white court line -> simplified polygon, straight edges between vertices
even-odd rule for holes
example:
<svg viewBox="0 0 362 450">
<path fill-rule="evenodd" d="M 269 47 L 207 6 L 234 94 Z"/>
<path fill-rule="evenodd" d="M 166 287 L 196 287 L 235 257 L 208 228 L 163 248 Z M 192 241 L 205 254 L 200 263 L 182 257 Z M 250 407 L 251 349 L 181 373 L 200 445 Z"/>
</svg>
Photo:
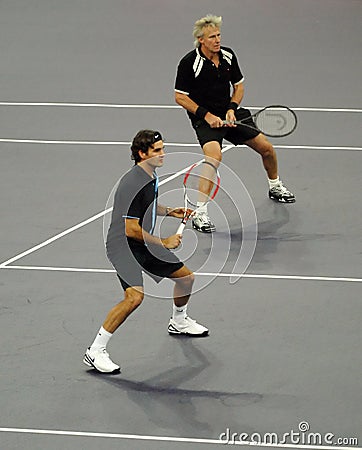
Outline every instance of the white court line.
<svg viewBox="0 0 362 450">
<path fill-rule="evenodd" d="M 184 109 L 178 105 L 165 105 L 143 104 L 121 104 L 99 103 L 87 103 L 69 102 L 65 103 L 59 102 L 8 102 L 4 101 L 0 102 L 0 106 L 25 106 L 48 107 L 80 107 L 99 108 L 138 109 Z M 357 113 L 361 113 L 362 109 L 352 108 L 338 108 L 304 107 L 296 107 L 290 106 L 290 108 L 296 111 L 316 112 Z M 244 106 L 245 108 L 253 110 L 261 110 L 265 105 L 263 106 Z"/>
<path fill-rule="evenodd" d="M 354 447 L 310 445 L 293 444 L 257 442 L 249 441 L 242 441 L 236 440 L 229 444 L 227 442 L 216 439 L 194 438 L 186 438 L 167 436 L 138 435 L 130 434 L 109 433 L 89 432 L 82 432 L 62 430 L 32 429 L 0 427 L 0 432 L 22 433 L 29 434 L 58 435 L 66 436 L 87 437 L 122 439 L 135 440 L 143 440 L 163 442 L 170 442 L 193 443 L 221 445 L 249 445 L 255 447 L 289 448 L 302 449 L 325 450 L 334 450 L 337 448 L 340 450 L 351 450 L 351 448 L 358 450 L 362 450 L 362 448 L 354 446 Z"/>
<path fill-rule="evenodd" d="M 22 139 L 0 138 L 0 142 L 7 143 L 39 144 L 74 145 L 98 145 L 102 146 L 113 145 L 131 145 L 131 142 L 123 141 L 88 141 L 54 140 L 30 139 Z M 362 147 L 346 146 L 330 146 L 308 145 L 281 145 L 273 144 L 274 148 L 282 149 L 303 150 L 315 150 L 354 151 L 362 151 Z M 175 143 L 166 141 L 166 146 L 185 147 L 199 147 L 199 143 Z M 235 146 L 236 147 L 245 147 L 245 145 Z"/>
<path fill-rule="evenodd" d="M 263 274 L 247 274 L 225 273 L 199 272 L 195 271 L 196 276 L 231 278 L 267 279 L 276 280 L 286 280 L 309 281 L 345 282 L 351 282 L 362 283 L 362 278 L 348 277 L 317 276 L 291 275 Z M 114 269 L 87 268 L 65 267 L 37 266 L 9 265 L 0 266 L 0 269 L 27 270 L 40 271 L 67 272 L 90 273 L 117 273 Z"/>
<path fill-rule="evenodd" d="M 107 210 L 103 211 L 99 213 L 60 233 L 33 247 L 19 254 L 0 264 L 0 269 L 5 267 L 12 262 L 16 261 L 44 247 L 72 232 L 96 220 L 111 211 L 111 207 Z"/>
<path fill-rule="evenodd" d="M 103 216 L 112 211 L 113 207 L 111 207 L 69 228 L 58 234 L 35 246 L 15 256 L 0 264 L 0 270 L 13 262 L 14 262 L 46 246 L 80 228 L 98 219 Z M 182 169 L 174 174 L 161 181 L 158 186 L 161 186 L 187 171 L 189 167 L 185 167 L 187 168 Z M 235 146 L 229 145 L 222 148 L 222 153 L 224 153 Z"/>
<path fill-rule="evenodd" d="M 340 146 L 329 146 L 307 145 L 274 145 L 273 143 L 274 148 L 285 149 L 289 149 L 316 150 L 322 150 L 351 151 L 361 151 L 362 147 Z"/>
<path fill-rule="evenodd" d="M 44 107 L 69 107 L 92 108 L 129 109 L 182 109 L 182 107 L 177 105 L 172 105 L 134 104 L 128 104 L 88 103 L 84 103 L 70 102 L 66 103 L 58 102 L 0 102 L 0 106 L 21 106 Z"/>
<path fill-rule="evenodd" d="M 77 141 L 67 140 L 54 140 L 32 139 L 18 139 L 4 138 L 0 138 L 0 142 L 9 143 L 23 143 L 28 144 L 26 143 L 35 144 L 53 144 L 76 145 L 131 145 L 131 142 L 125 141 L 81 141 L 75 140 Z M 166 145 L 170 145 L 178 147 L 199 147 L 199 143 L 172 143 L 166 142 Z"/>
<path fill-rule="evenodd" d="M 0 266 L 0 269 L 5 269 L 26 270 L 43 271 L 66 272 L 70 272 L 91 273 L 113 273 L 117 272 L 113 269 L 86 268 L 66 267 L 61 267 L 39 266 L 33 266 L 11 265 L 6 265 L 4 266 Z"/>
</svg>

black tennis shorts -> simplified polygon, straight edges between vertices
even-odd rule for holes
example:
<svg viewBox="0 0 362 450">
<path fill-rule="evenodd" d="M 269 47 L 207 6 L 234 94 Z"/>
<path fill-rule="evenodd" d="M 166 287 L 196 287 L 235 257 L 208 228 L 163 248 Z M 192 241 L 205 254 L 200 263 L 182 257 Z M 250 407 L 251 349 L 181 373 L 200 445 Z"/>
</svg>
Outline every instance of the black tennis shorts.
<svg viewBox="0 0 362 450">
<path fill-rule="evenodd" d="M 210 126 L 205 120 L 199 120 L 193 124 L 197 137 L 202 148 L 207 143 L 213 141 L 219 142 L 221 148 L 223 139 L 225 139 L 235 145 L 240 145 L 251 139 L 255 138 L 260 132 L 257 130 L 247 127 L 239 126 L 231 128 L 230 127 L 212 128 Z M 247 119 L 245 123 L 255 128 L 255 124 L 248 109 L 242 108 L 238 108 L 235 114 L 237 120 Z"/>
<path fill-rule="evenodd" d="M 124 246 L 121 251 L 112 251 L 108 252 L 108 257 L 116 270 L 118 278 L 124 290 L 130 287 L 137 286 L 143 286 L 143 271 L 158 283 L 164 278 L 169 278 L 171 274 L 183 267 L 184 265 L 173 252 L 161 246 L 138 246 L 140 247 L 125 250 Z"/>
</svg>

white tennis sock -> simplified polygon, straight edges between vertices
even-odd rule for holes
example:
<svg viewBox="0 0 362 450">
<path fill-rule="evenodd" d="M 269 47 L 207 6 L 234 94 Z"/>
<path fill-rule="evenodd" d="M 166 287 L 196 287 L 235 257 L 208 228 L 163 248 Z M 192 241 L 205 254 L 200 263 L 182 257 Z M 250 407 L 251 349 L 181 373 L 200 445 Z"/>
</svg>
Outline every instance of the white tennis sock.
<svg viewBox="0 0 362 450">
<path fill-rule="evenodd" d="M 92 349 L 97 349 L 106 348 L 107 345 L 109 341 L 112 336 L 112 334 L 107 331 L 102 327 L 101 327 L 92 345 L 91 346 Z"/>
<path fill-rule="evenodd" d="M 198 208 L 198 213 L 203 213 L 207 214 L 208 213 L 207 206 L 208 205 L 204 205 L 204 202 L 197 202 L 197 208 L 201 207 L 200 208 L 199 210 Z"/>
<path fill-rule="evenodd" d="M 280 181 L 279 176 L 275 179 L 269 179 L 268 177 L 269 187 L 270 189 L 279 185 Z"/>
<path fill-rule="evenodd" d="M 173 312 L 172 317 L 174 321 L 179 323 L 186 318 L 187 312 L 187 304 L 183 306 L 179 307 L 174 304 L 173 305 Z"/>
</svg>

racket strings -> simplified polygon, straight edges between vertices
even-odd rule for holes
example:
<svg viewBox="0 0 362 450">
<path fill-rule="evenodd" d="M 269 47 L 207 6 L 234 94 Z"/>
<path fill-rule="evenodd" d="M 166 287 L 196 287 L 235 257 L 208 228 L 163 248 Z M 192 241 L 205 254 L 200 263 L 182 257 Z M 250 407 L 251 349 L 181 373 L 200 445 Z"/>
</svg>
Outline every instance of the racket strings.
<svg viewBox="0 0 362 450">
<path fill-rule="evenodd" d="M 211 164 L 203 163 L 192 168 L 188 173 L 187 177 L 184 182 L 185 191 L 188 201 L 192 206 L 196 207 L 207 202 L 215 196 L 218 188 L 218 177 L 216 169 Z"/>
<path fill-rule="evenodd" d="M 256 115 L 255 120 L 256 126 L 266 134 L 277 137 L 280 136 L 284 136 L 289 134 L 295 129 L 296 125 L 296 118 L 294 112 L 289 109 L 285 107 L 268 107 L 261 111 Z"/>
</svg>

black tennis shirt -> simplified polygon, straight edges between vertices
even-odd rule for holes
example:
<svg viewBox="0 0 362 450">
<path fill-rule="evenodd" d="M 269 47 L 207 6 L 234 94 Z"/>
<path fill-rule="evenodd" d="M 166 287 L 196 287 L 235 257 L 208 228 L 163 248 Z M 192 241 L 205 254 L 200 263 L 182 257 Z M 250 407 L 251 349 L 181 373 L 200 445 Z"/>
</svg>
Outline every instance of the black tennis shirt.
<svg viewBox="0 0 362 450">
<path fill-rule="evenodd" d="M 239 66 L 236 56 L 232 49 L 225 47 L 221 47 L 219 54 L 219 60 L 220 62 L 218 67 L 201 52 L 200 48 L 196 48 L 183 57 L 180 61 L 177 70 L 175 85 L 175 91 L 181 93 L 185 94 L 200 106 L 204 107 L 211 113 L 220 117 L 224 117 L 227 111 L 231 97 L 231 89 L 233 85 L 242 83 L 244 78 Z M 188 112 L 189 117 L 193 123 L 199 120 L 194 114 Z"/>
</svg>

